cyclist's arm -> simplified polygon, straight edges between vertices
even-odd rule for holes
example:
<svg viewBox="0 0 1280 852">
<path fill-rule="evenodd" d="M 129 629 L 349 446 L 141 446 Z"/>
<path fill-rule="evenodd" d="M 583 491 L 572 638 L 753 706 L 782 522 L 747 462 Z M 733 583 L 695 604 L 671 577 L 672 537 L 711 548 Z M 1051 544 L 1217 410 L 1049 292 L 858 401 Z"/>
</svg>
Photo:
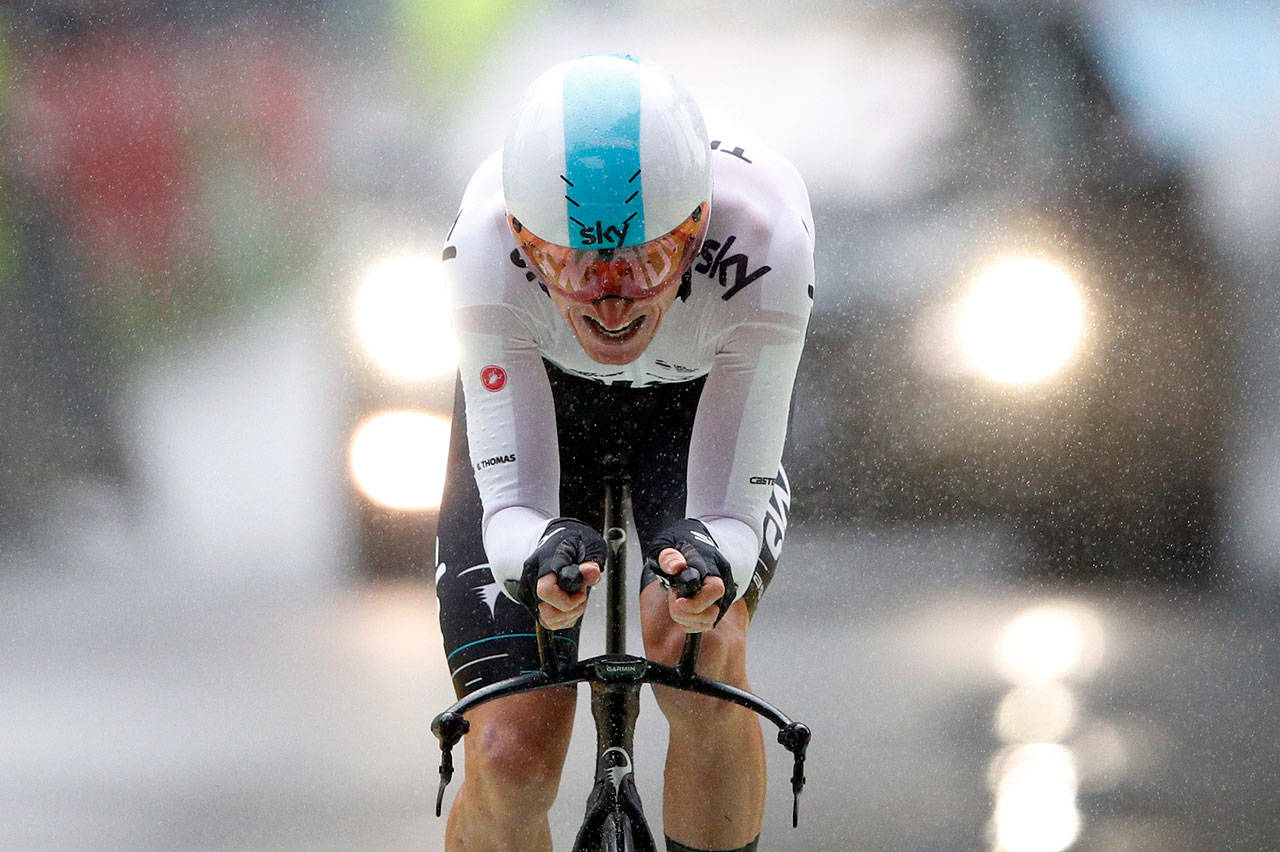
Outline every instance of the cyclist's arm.
<svg viewBox="0 0 1280 852">
<path fill-rule="evenodd" d="M 777 226 L 769 257 L 773 266 L 768 284 L 753 294 L 749 288 L 733 298 L 752 297 L 750 313 L 725 334 L 700 400 L 690 447 L 687 515 L 704 522 L 730 565 L 738 597 L 746 592 L 760 551 L 765 512 L 779 468 L 786 433 L 792 388 L 809 316 L 814 269 L 811 237 L 796 216 Z"/>
<path fill-rule="evenodd" d="M 486 305 L 454 310 L 454 326 L 460 342 L 460 369 L 466 401 L 468 438 L 472 463 L 483 506 L 482 537 L 492 574 L 507 597 L 534 610 L 543 625 L 554 630 L 572 626 L 585 612 L 587 594 L 582 591 L 567 592 L 558 585 L 556 571 L 570 563 L 580 570 L 581 584 L 588 587 L 599 581 L 605 546 L 597 532 L 572 520 L 557 519 L 559 484 L 559 458 L 553 399 L 541 353 L 514 312 L 505 306 Z M 573 539 L 559 547 L 566 532 Z"/>
<path fill-rule="evenodd" d="M 529 286 L 522 271 L 511 263 L 509 233 L 501 191 L 500 152 L 495 152 L 477 169 L 464 194 L 458 215 L 448 237 L 444 269 L 459 347 L 459 370 L 465 396 L 470 457 L 483 506 L 483 542 L 493 575 L 505 593 L 517 601 L 524 561 L 534 550 L 550 519 L 559 515 L 559 462 L 552 395 L 535 333 L 537 322 L 528 312 Z"/>
<path fill-rule="evenodd" d="M 483 505 L 483 541 L 494 578 L 509 597 L 516 599 L 525 559 L 532 553 L 549 520 L 558 514 L 559 463 L 553 403 L 545 368 L 536 345 L 524 335 L 519 319 L 505 306 L 478 306 L 454 310 L 454 322 L 460 345 L 460 371 L 466 400 L 467 424 L 471 461 Z"/>
</svg>

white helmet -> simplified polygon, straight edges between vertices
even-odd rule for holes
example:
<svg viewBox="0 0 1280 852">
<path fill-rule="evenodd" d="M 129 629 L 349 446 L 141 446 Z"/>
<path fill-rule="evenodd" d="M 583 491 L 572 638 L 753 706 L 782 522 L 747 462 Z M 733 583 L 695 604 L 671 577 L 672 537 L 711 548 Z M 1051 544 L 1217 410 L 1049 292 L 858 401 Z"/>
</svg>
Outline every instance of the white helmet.
<svg viewBox="0 0 1280 852">
<path fill-rule="evenodd" d="M 519 236 L 521 226 L 546 244 L 578 250 L 613 250 L 642 245 L 667 235 L 695 216 L 704 233 L 711 193 L 710 149 L 699 106 L 673 78 L 654 64 L 629 56 L 600 54 L 582 57 L 553 66 L 534 81 L 518 106 L 503 148 L 503 185 L 507 208 Z"/>
</svg>

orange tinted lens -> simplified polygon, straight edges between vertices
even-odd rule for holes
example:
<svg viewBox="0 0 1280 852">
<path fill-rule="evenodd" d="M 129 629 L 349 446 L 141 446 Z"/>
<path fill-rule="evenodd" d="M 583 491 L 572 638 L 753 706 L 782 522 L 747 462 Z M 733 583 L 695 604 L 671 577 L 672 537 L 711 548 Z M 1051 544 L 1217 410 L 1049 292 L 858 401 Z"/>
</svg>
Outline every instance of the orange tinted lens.
<svg viewBox="0 0 1280 852">
<path fill-rule="evenodd" d="M 522 252 L 546 284 L 566 296 L 577 300 L 588 301 L 611 295 L 637 299 L 653 295 L 678 281 L 695 257 L 704 228 L 706 207 L 705 202 L 691 217 L 667 234 L 637 246 L 609 250 L 577 249 L 554 245 L 539 238 L 509 216 L 509 221 Z"/>
</svg>

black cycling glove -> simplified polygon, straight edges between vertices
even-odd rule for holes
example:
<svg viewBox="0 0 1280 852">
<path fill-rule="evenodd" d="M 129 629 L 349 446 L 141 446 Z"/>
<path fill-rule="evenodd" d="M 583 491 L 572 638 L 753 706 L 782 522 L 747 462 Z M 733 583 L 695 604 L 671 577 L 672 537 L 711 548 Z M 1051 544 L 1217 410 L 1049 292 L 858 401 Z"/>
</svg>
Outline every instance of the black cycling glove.
<svg viewBox="0 0 1280 852">
<path fill-rule="evenodd" d="M 549 522 L 533 553 L 525 560 L 517 595 L 519 600 L 537 617 L 539 600 L 536 590 L 539 579 L 546 574 L 555 573 L 560 587 L 570 595 L 583 588 L 579 564 L 586 562 L 595 562 L 603 568 L 605 560 L 605 544 L 601 535 L 585 523 L 569 518 L 556 518 Z"/>
<path fill-rule="evenodd" d="M 646 565 L 664 584 L 676 589 L 680 597 L 691 597 L 701 588 L 702 582 L 708 576 L 718 577 L 724 582 L 725 592 L 717 603 L 720 611 L 715 623 L 719 622 L 736 598 L 736 586 L 728 563 L 704 524 L 698 520 L 685 518 L 671 523 L 648 543 L 645 550 Z M 658 559 L 660 552 L 667 548 L 674 548 L 684 555 L 688 567 L 676 577 L 662 571 Z"/>
</svg>

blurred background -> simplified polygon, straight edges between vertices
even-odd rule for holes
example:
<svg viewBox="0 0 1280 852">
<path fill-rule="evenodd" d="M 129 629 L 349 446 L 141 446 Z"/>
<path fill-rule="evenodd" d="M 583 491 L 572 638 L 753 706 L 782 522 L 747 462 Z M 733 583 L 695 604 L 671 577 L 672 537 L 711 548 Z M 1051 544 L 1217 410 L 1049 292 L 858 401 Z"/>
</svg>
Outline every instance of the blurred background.
<svg viewBox="0 0 1280 852">
<path fill-rule="evenodd" d="M 443 821 L 432 816 L 437 750 L 426 725 L 453 699 L 434 614 L 433 547 L 455 366 L 439 274 L 440 252 L 470 171 L 500 143 L 517 96 L 549 64 L 590 51 L 636 52 L 669 68 L 701 101 L 733 111 L 795 163 L 808 182 L 818 229 L 816 298 L 788 448 L 795 498 L 784 569 L 753 629 L 752 686 L 815 730 L 799 830 L 788 828 L 787 757 L 776 748 L 762 848 L 802 850 L 1274 850 L 1280 846 L 1280 287 L 1280 5 L 1156 0 L 763 3 L 367 0 L 36 0 L 0 9 L 0 803 L 0 847 L 11 849 L 442 849 Z M 583 712 L 552 826 L 560 846 L 573 837 L 590 777 L 589 717 Z M 650 701 L 639 731 L 641 791 L 656 815 L 665 732 Z M 712 140 L 718 156 L 751 156 L 733 140 Z"/>
</svg>

